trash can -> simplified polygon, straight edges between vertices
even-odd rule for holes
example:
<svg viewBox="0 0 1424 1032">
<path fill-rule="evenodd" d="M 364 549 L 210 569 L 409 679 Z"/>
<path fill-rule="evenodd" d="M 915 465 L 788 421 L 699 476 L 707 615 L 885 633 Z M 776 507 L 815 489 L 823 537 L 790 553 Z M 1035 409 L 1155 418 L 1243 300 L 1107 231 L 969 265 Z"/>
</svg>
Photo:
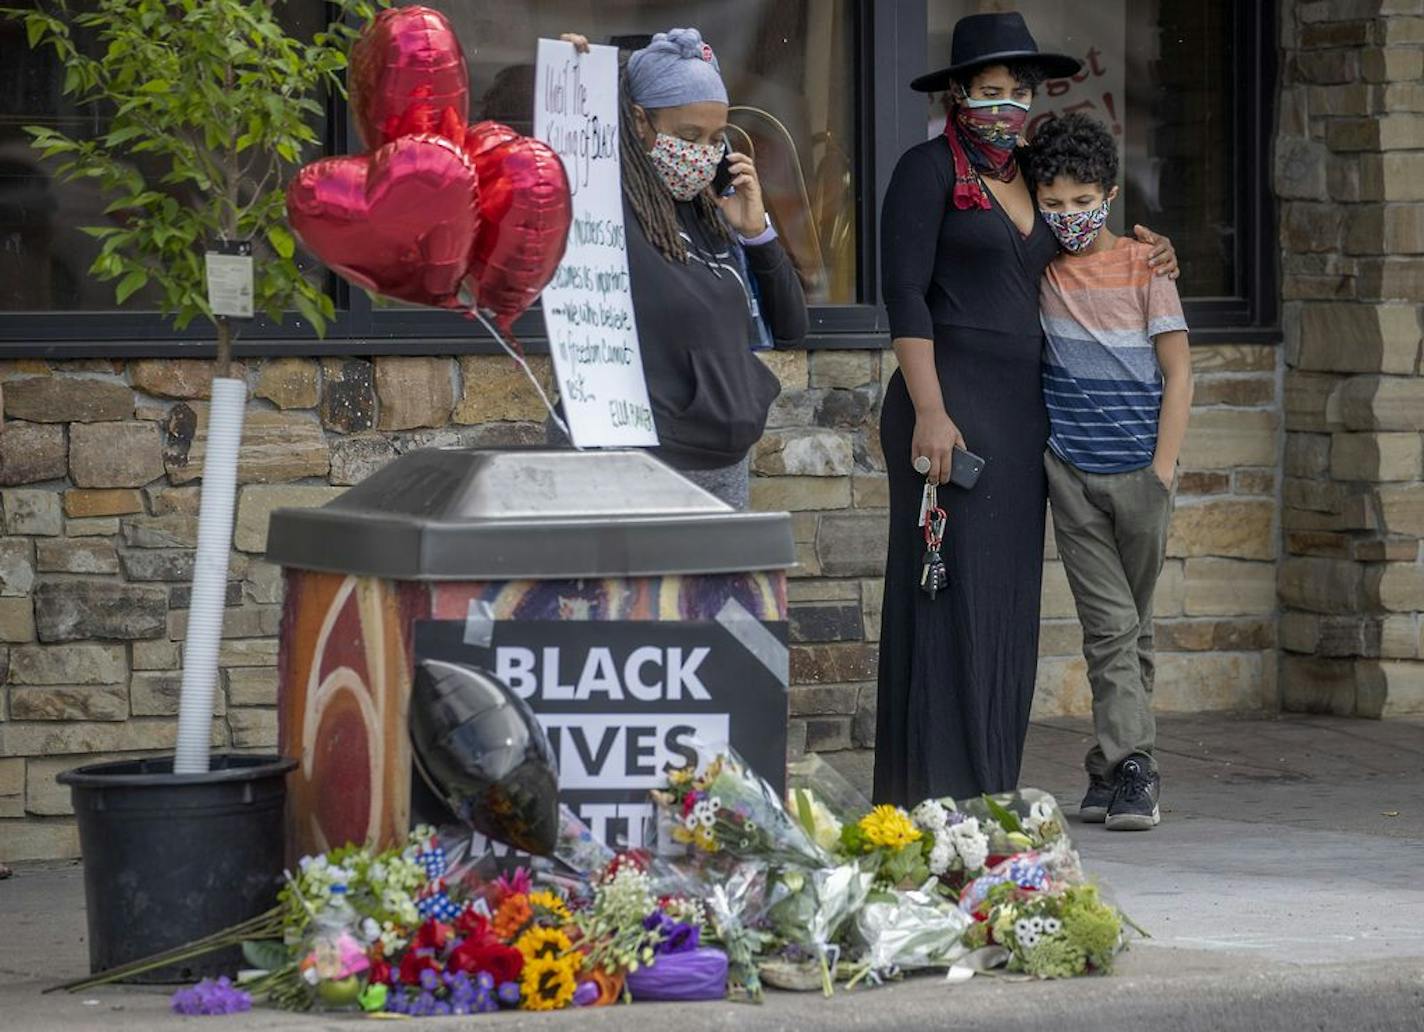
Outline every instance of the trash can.
<svg viewBox="0 0 1424 1032">
<path fill-rule="evenodd" d="M 728 741 L 774 783 L 784 778 L 787 720 L 786 571 L 796 560 L 788 514 L 736 512 L 643 451 L 433 450 L 410 452 L 322 508 L 273 512 L 267 557 L 283 567 L 286 590 L 280 635 L 279 732 L 281 754 L 300 759 L 288 792 L 288 845 L 295 856 L 352 842 L 386 846 L 402 838 L 411 824 L 414 780 L 406 714 L 414 665 L 426 659 L 466 663 L 496 676 L 531 704 L 560 758 L 560 795 L 607 841 L 638 845 L 650 787 L 692 755 L 690 740 Z"/>
</svg>

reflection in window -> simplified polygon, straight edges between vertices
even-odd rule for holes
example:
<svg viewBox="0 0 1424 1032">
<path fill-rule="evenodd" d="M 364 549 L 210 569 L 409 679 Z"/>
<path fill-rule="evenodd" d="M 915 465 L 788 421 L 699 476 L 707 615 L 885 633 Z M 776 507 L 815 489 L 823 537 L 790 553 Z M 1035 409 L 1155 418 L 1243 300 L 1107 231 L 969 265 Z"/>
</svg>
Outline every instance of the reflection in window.
<svg viewBox="0 0 1424 1032">
<path fill-rule="evenodd" d="M 584 0 L 489 0 L 485 3 L 450 5 L 443 9 L 457 29 L 471 68 L 472 119 L 493 118 L 526 133 L 532 130 L 535 41 L 577 31 L 595 42 L 635 47 L 653 33 L 678 26 L 697 26 L 716 51 L 732 102 L 733 144 L 750 149 L 759 168 L 768 207 L 801 275 L 811 303 L 851 303 L 857 300 L 857 233 L 854 164 L 854 27 L 850 0 L 625 0 L 595 3 Z"/>
<path fill-rule="evenodd" d="M 1109 225 L 1117 233 L 1140 222 L 1172 238 L 1182 269 L 1179 291 L 1189 297 L 1233 296 L 1237 290 L 1234 172 L 1235 146 L 1231 101 L 1233 4 L 1180 0 L 947 0 L 929 5 L 929 68 L 946 65 L 954 23 L 965 14 L 1013 9 L 1022 12 L 1041 49 L 1071 54 L 1084 61 L 1084 69 L 1071 80 L 1052 80 L 1039 89 L 1029 128 L 1055 114 L 1079 110 L 1105 122 L 1120 142 L 1123 196 Z M 937 135 L 944 127 L 944 97 L 931 98 L 930 132 Z"/>
</svg>

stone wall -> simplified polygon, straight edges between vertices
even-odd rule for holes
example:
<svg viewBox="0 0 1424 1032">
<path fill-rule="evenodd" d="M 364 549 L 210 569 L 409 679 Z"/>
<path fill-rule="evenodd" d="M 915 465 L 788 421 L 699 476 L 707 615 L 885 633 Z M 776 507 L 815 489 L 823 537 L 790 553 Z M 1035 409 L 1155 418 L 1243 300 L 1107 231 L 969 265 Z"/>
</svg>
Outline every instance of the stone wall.
<svg viewBox="0 0 1424 1032">
<path fill-rule="evenodd" d="M 1286 1 L 1282 14 L 1283 66 L 1275 182 L 1282 204 L 1286 451 L 1282 517 L 1285 555 L 1279 569 L 1282 698 L 1286 709 L 1367 716 L 1424 713 L 1424 640 L 1421 636 L 1424 586 L 1421 540 L 1424 536 L 1424 377 L 1420 376 L 1421 308 L 1424 284 L 1424 0 L 1330 0 L 1302 3 Z"/>
<path fill-rule="evenodd" d="M 0 434 L 0 785 L 0 859 L 74 856 L 77 844 L 67 793 L 53 775 L 78 763 L 172 748 L 205 435 L 209 367 L 200 361 L 0 362 L 5 422 Z M 543 440 L 540 403 L 511 364 L 502 357 L 248 360 L 242 371 L 252 391 L 239 461 L 239 495 L 214 746 L 261 750 L 274 746 L 279 571 L 262 559 L 268 514 L 277 506 L 320 505 L 401 453 L 419 447 L 536 443 Z M 791 511 L 800 565 L 791 582 L 793 752 L 814 749 L 863 766 L 874 732 L 875 680 L 887 498 L 876 423 L 882 386 L 895 366 L 890 353 L 828 350 L 767 355 L 785 388 L 754 458 L 754 505 Z M 1274 526 L 1277 348 L 1214 346 L 1197 348 L 1198 400 L 1159 615 L 1164 650 L 1159 696 L 1165 710 L 1274 706 Z M 1049 542 L 1039 716 L 1086 713 L 1089 702 L 1070 596 Z"/>
</svg>

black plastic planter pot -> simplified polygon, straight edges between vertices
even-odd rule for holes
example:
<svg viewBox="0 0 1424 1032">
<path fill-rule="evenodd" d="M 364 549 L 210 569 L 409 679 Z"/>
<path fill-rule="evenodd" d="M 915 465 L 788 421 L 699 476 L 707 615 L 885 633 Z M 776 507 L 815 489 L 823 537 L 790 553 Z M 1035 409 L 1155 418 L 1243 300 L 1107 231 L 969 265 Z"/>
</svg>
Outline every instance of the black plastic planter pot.
<svg viewBox="0 0 1424 1032">
<path fill-rule="evenodd" d="M 91 972 L 96 973 L 205 937 L 272 908 L 283 874 L 285 777 L 297 762 L 276 756 L 216 754 L 206 774 L 174 775 L 172 756 L 89 765 L 59 774 L 58 781 L 71 787 L 83 858 Z M 235 973 L 242 964 L 240 949 L 229 949 L 139 975 L 130 981 L 153 983 L 191 982 L 203 977 Z"/>
</svg>

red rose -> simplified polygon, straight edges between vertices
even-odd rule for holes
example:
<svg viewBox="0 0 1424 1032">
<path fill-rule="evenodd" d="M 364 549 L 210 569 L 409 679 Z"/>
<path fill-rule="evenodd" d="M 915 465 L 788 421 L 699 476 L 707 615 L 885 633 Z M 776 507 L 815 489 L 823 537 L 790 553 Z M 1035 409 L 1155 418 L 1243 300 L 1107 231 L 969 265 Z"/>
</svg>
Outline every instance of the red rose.
<svg viewBox="0 0 1424 1032">
<path fill-rule="evenodd" d="M 412 949 L 417 950 L 426 949 L 438 951 L 443 949 L 448 941 L 452 931 L 451 927 L 431 918 L 421 925 L 412 944 Z"/>
<path fill-rule="evenodd" d="M 524 958 L 518 949 L 495 942 L 479 943 L 470 938 L 453 951 L 449 959 L 449 969 L 454 972 L 464 972 L 472 976 L 482 971 L 490 973 L 497 985 L 517 980 L 522 972 Z"/>
<path fill-rule="evenodd" d="M 468 909 L 456 920 L 453 930 L 467 942 L 471 942 L 475 945 L 486 945 L 496 941 L 489 929 L 489 921 L 487 917 L 472 909 Z"/>
<path fill-rule="evenodd" d="M 440 963 L 432 954 L 422 951 L 412 950 L 407 952 L 401 961 L 399 969 L 399 981 L 404 984 L 411 985 L 418 985 L 420 981 L 420 974 L 427 969 L 433 970 L 438 973 L 441 969 Z"/>
<path fill-rule="evenodd" d="M 392 983 L 393 970 L 390 964 L 383 959 L 374 959 L 371 964 L 368 974 L 368 981 L 372 984 L 388 984 Z"/>
</svg>

